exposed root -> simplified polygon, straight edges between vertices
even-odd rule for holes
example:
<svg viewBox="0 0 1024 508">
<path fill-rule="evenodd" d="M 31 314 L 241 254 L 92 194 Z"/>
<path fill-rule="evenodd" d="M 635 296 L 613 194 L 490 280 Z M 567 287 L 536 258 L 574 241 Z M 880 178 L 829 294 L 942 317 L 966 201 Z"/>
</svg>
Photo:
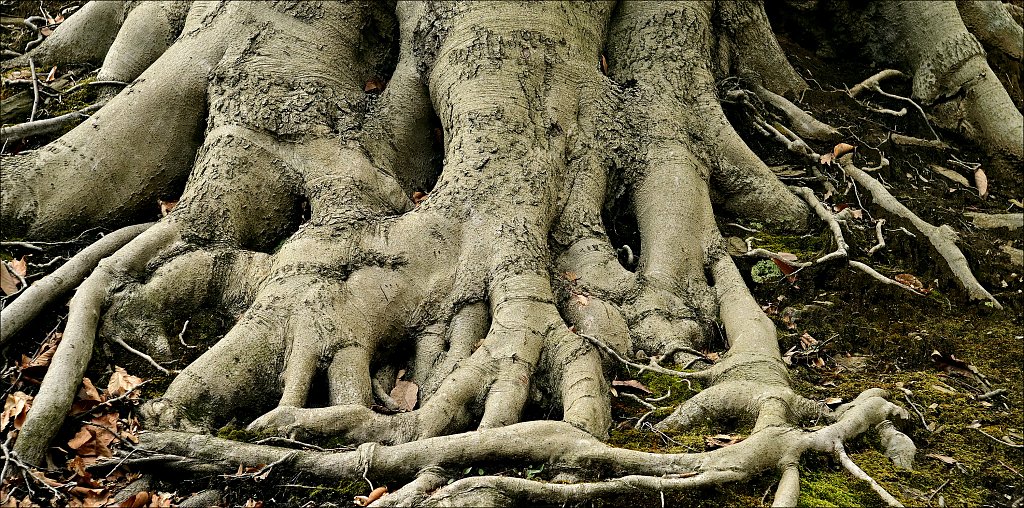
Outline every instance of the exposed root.
<svg viewBox="0 0 1024 508">
<path fill-rule="evenodd" d="M 976 300 L 988 300 L 996 309 L 1002 309 L 1001 305 L 976 279 L 963 254 L 956 245 L 957 236 L 954 230 L 946 225 L 936 227 L 924 221 L 898 201 L 883 185 L 852 163 L 852 156 L 846 155 L 839 162 L 844 172 L 858 184 L 870 192 L 875 203 L 887 211 L 907 221 L 919 232 L 925 236 L 944 260 L 954 276 L 966 290 L 970 298 Z"/>
<path fill-rule="evenodd" d="M 876 90 L 880 88 L 881 81 L 897 77 L 906 78 L 905 74 L 898 70 L 892 69 L 885 69 L 871 76 L 849 89 L 849 96 L 856 98 L 865 91 Z"/>
<path fill-rule="evenodd" d="M 100 263 L 97 269 L 80 286 L 70 305 L 68 320 L 64 335 L 53 356 L 52 363 L 43 380 L 32 407 L 18 437 L 15 450 L 25 462 L 35 465 L 42 463 L 50 441 L 62 425 L 64 417 L 70 408 L 92 354 L 101 311 L 115 277 L 122 273 L 138 273 L 159 250 L 171 243 L 176 235 L 176 230 L 165 223 L 150 228 L 144 233 L 130 241 L 113 255 Z"/>
<path fill-rule="evenodd" d="M 818 120 L 785 98 L 759 85 L 755 84 L 753 88 L 754 93 L 762 100 L 782 112 L 791 127 L 799 136 L 810 139 L 822 141 L 831 141 L 839 137 L 840 133 L 833 127 Z"/>
<path fill-rule="evenodd" d="M 109 256 L 150 227 L 152 223 L 126 227 L 111 233 L 81 251 L 52 273 L 27 288 L 20 297 L 0 312 L 0 345 L 4 345 L 29 322 L 58 297 L 75 287 L 93 270 L 102 259 Z"/>
<path fill-rule="evenodd" d="M 28 48 L 26 53 L 20 56 L 3 62 L 1 68 L 6 69 L 26 66 L 30 58 L 42 66 L 47 67 L 59 65 L 87 63 L 100 64 L 103 60 L 119 29 L 124 18 L 124 1 L 106 1 L 104 2 L 91 2 L 85 5 L 57 27 L 50 36 L 43 39 L 41 33 L 37 39 L 42 43 Z"/>
<path fill-rule="evenodd" d="M 8 126 L 3 127 L 0 131 L 0 142 L 7 142 L 19 140 L 32 136 L 47 134 L 60 131 L 77 124 L 102 107 L 104 103 L 98 103 L 86 107 L 80 110 L 55 117 Z"/>
<path fill-rule="evenodd" d="M 844 447 L 841 443 L 837 443 L 835 447 L 835 452 L 842 466 L 855 477 L 868 483 L 873 490 L 890 506 L 900 507 L 904 506 L 881 486 L 876 480 L 862 470 L 847 454 Z"/>
</svg>

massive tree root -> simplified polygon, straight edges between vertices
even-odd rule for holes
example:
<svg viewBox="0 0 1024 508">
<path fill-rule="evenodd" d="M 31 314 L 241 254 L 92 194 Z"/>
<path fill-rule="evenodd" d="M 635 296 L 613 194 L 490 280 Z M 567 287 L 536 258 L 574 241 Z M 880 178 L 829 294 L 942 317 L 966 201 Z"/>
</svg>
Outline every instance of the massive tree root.
<svg viewBox="0 0 1024 508">
<path fill-rule="evenodd" d="M 843 444 L 873 429 L 893 462 L 910 468 L 915 445 L 889 421 L 907 414 L 874 389 L 833 411 L 792 391 L 772 323 L 751 296 L 718 231 L 714 208 L 788 229 L 807 229 L 812 212 L 746 145 L 723 113 L 716 84 L 731 75 L 807 139 L 833 140 L 838 133 L 791 103 L 807 85 L 785 60 L 760 3 L 547 3 L 514 10 L 504 3 L 398 3 L 397 64 L 383 93 L 367 99 L 393 19 L 376 6 L 341 2 L 182 4 L 147 5 L 165 14 L 189 8 L 173 45 L 137 45 L 132 10 L 103 65 L 109 79 L 137 79 L 89 120 L 44 150 L 16 157 L 3 179 L 5 233 L 53 237 L 75 228 L 120 222 L 184 182 L 180 203 L 169 215 L 101 263 L 76 292 L 64 338 L 14 448 L 22 460 L 39 465 L 73 398 L 98 336 L 160 368 L 178 353 L 173 325 L 199 312 L 218 312 L 234 321 L 221 340 L 179 372 L 164 394 L 143 406 L 144 423 L 152 430 L 139 445 L 147 451 L 123 464 L 207 473 L 258 462 L 324 479 L 368 477 L 408 483 L 378 504 L 498 504 L 602 498 L 641 489 L 667 491 L 740 481 L 770 469 L 781 474 L 775 504 L 796 504 L 799 460 L 807 452 L 834 454 L 854 476 L 867 477 L 846 455 Z M 719 363 L 676 374 L 703 388 L 656 427 L 670 432 L 734 419 L 750 424 L 750 438 L 720 451 L 681 455 L 640 453 L 601 445 L 611 424 L 608 374 L 619 359 L 653 355 L 688 366 L 702 363 L 705 350 L 727 347 Z M 224 442 L 204 434 L 231 422 L 294 439 L 360 443 L 356 452 L 330 454 Z M 619 194 L 628 202 L 641 236 L 636 266 L 620 263 L 602 211 Z M 494 461 L 548 463 L 568 484 L 494 477 L 455 479 L 454 469 Z M 972 131 L 1002 139 L 1006 133 L 973 112 L 999 103 L 979 91 L 960 99 Z M 400 372 L 420 389 L 415 409 L 396 413 L 390 394 Z M 530 408 L 543 407 L 562 422 L 522 422 Z M 73 208 L 65 202 L 86 191 L 111 196 Z M 1000 157 L 1020 157 L 1019 141 L 1000 144 Z M 432 111 L 440 125 L 444 143 L 433 141 Z M 166 16 L 168 34 L 178 31 L 175 16 Z M 940 83 L 950 70 L 928 67 Z M 143 116 L 142 126 L 112 120 Z M 439 177 L 429 160 L 444 155 Z M 292 66 L 304 69 L 299 77 L 279 71 Z M 878 486 L 887 504 L 899 502 Z"/>
</svg>

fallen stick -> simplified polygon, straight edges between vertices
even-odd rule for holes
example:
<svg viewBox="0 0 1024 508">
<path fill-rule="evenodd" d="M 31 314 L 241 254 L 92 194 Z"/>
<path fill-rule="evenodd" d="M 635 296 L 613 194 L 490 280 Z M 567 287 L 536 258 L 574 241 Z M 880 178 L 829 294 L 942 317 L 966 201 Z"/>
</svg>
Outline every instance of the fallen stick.
<svg viewBox="0 0 1024 508">
<path fill-rule="evenodd" d="M 47 306 L 63 294 L 80 284 L 102 259 L 110 255 L 150 227 L 152 223 L 124 227 L 107 235 L 78 253 L 54 272 L 31 285 L 13 302 L 0 312 L 0 345 L 4 345 Z"/>
<path fill-rule="evenodd" d="M 874 202 L 887 211 L 906 220 L 919 232 L 925 236 L 945 261 L 953 274 L 965 289 L 972 300 L 989 300 L 995 308 L 1002 310 L 1002 306 L 976 279 L 963 253 L 956 245 L 957 234 L 949 225 L 934 226 L 921 219 L 898 200 L 878 181 L 853 164 L 851 155 L 840 158 L 840 164 L 845 174 L 853 178 L 855 182 L 868 190 L 872 195 Z"/>
</svg>

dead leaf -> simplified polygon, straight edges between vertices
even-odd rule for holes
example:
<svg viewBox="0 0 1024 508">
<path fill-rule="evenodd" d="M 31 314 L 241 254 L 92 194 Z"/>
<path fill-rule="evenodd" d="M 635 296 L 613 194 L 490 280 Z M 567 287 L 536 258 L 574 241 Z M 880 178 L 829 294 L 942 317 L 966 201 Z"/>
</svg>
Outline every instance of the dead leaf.
<svg viewBox="0 0 1024 508">
<path fill-rule="evenodd" d="M 0 415 L 0 430 L 6 429 L 9 422 L 13 422 L 15 429 L 20 429 L 26 418 L 29 410 L 32 404 L 33 397 L 20 391 L 18 391 L 12 394 L 8 394 L 6 398 L 3 412 Z"/>
<path fill-rule="evenodd" d="M 574 283 L 580 279 L 580 278 L 576 273 L 571 271 L 564 272 L 565 277 L 570 283 Z"/>
<path fill-rule="evenodd" d="M 930 356 L 931 360 L 941 369 L 947 372 L 958 372 L 962 374 L 974 377 L 986 386 L 989 384 L 986 377 L 974 366 L 969 363 L 959 359 L 953 355 L 946 355 L 934 349 Z"/>
<path fill-rule="evenodd" d="M 840 366 L 851 371 L 860 371 L 867 368 L 870 357 L 868 356 L 840 356 L 836 358 L 836 363 Z"/>
<path fill-rule="evenodd" d="M 48 74 L 44 81 L 48 83 L 52 82 L 55 80 L 57 68 L 55 65 Z"/>
<path fill-rule="evenodd" d="M 800 336 L 800 342 L 803 349 L 806 350 L 818 344 L 818 341 L 812 336 L 809 333 L 805 332 Z"/>
<path fill-rule="evenodd" d="M 386 486 L 382 486 L 375 489 L 367 496 L 355 496 L 353 500 L 354 504 L 361 506 L 367 506 L 387 494 L 388 490 Z"/>
<path fill-rule="evenodd" d="M 120 396 L 133 390 L 143 382 L 142 378 L 130 375 L 121 367 L 115 365 L 115 369 L 109 380 L 106 394 L 108 398 L 112 398 Z M 139 393 L 132 393 L 128 398 L 138 398 Z"/>
<path fill-rule="evenodd" d="M 2 290 L 5 295 L 9 296 L 17 293 L 19 289 L 20 281 L 15 275 L 13 271 L 6 262 L 0 262 L 0 290 Z"/>
<path fill-rule="evenodd" d="M 180 200 L 170 200 L 166 201 L 158 199 L 158 203 L 162 216 L 166 216 L 176 207 Z"/>
<path fill-rule="evenodd" d="M 587 296 L 580 294 L 575 294 L 574 296 L 580 306 L 586 307 L 589 303 L 589 299 Z"/>
<path fill-rule="evenodd" d="M 745 438 L 737 435 L 735 436 L 727 434 L 720 434 L 712 436 L 710 435 L 705 436 L 705 445 L 707 449 L 715 449 L 733 445 L 744 440 Z"/>
<path fill-rule="evenodd" d="M 842 156 L 855 150 L 855 146 L 845 143 L 840 143 L 835 145 L 831 153 L 823 154 L 820 158 L 820 163 L 826 165 Z"/>
<path fill-rule="evenodd" d="M 637 380 L 612 380 L 612 386 L 633 388 L 637 390 L 641 391 L 647 394 L 652 394 L 651 390 Z"/>
<path fill-rule="evenodd" d="M 27 263 L 24 256 L 19 260 L 13 260 L 8 262 L 8 266 L 12 269 L 13 273 L 14 273 L 23 277 L 27 277 Z"/>
<path fill-rule="evenodd" d="M 400 379 L 405 373 L 404 369 L 398 372 L 396 383 L 390 394 L 391 398 L 395 401 L 399 408 L 404 411 L 414 411 L 418 398 L 418 386 L 414 383 Z"/>
<path fill-rule="evenodd" d="M 41 378 L 50 364 L 58 346 L 62 338 L 62 332 L 55 332 L 48 337 L 40 346 L 40 348 L 32 358 L 22 355 L 19 365 L 22 375 L 27 378 L 37 379 Z"/>
<path fill-rule="evenodd" d="M 146 491 L 141 492 L 138 492 L 127 498 L 119 504 L 119 508 L 139 508 L 146 507 L 149 503 L 152 495 Z"/>
<path fill-rule="evenodd" d="M 45 26 L 39 30 L 39 33 L 46 37 L 50 36 L 53 32 L 52 28 L 46 27 Z"/>
<path fill-rule="evenodd" d="M 93 435 L 87 426 L 82 426 L 72 439 L 68 441 L 68 445 L 72 450 L 77 450 L 93 439 Z"/>
<path fill-rule="evenodd" d="M 905 286 L 907 286 L 920 292 L 927 293 L 928 290 L 921 281 L 911 274 L 904 273 L 902 274 L 898 274 L 892 278 L 897 282 Z"/>
<path fill-rule="evenodd" d="M 720 356 L 719 353 L 715 352 L 705 352 L 705 357 L 712 362 L 716 363 L 720 360 Z"/>
<path fill-rule="evenodd" d="M 601 68 L 602 72 L 604 75 L 608 75 L 608 66 L 607 62 L 606 57 L 603 53 L 601 56 Z"/>
<path fill-rule="evenodd" d="M 784 252 L 778 252 L 778 256 L 783 259 L 773 258 L 771 259 L 779 268 L 784 275 L 789 276 L 797 269 L 789 263 L 798 261 L 798 257 L 792 253 Z M 790 279 L 792 282 L 793 278 Z"/>
<path fill-rule="evenodd" d="M 938 165 L 930 164 L 928 167 L 933 171 L 948 179 L 967 187 L 971 186 L 966 177 L 955 171 Z"/>
<path fill-rule="evenodd" d="M 988 182 L 987 177 L 985 173 L 981 167 L 979 167 L 975 170 L 974 175 L 975 181 L 978 192 L 979 197 L 985 199 L 988 195 Z"/>
<path fill-rule="evenodd" d="M 833 157 L 837 159 L 842 156 L 855 150 L 855 146 L 845 143 L 840 143 L 835 145 L 832 152 Z"/>
<path fill-rule="evenodd" d="M 378 94 L 384 91 L 387 83 L 379 78 L 374 78 L 368 81 L 367 81 L 364 87 L 364 92 L 374 94 Z"/>
<path fill-rule="evenodd" d="M 428 195 L 427 193 L 420 191 L 416 191 L 412 194 L 411 198 L 415 205 L 418 205 L 427 199 Z"/>
<path fill-rule="evenodd" d="M 826 405 L 832 407 L 840 405 L 843 401 L 843 399 L 838 397 L 832 397 L 824 399 L 824 403 Z"/>
<path fill-rule="evenodd" d="M 958 461 L 951 457 L 939 454 L 927 454 L 926 457 L 932 458 L 940 461 L 948 465 L 954 465 L 958 463 Z"/>
<path fill-rule="evenodd" d="M 243 506 L 243 508 L 263 508 L 264 506 L 263 501 L 250 498 L 246 502 Z"/>
</svg>

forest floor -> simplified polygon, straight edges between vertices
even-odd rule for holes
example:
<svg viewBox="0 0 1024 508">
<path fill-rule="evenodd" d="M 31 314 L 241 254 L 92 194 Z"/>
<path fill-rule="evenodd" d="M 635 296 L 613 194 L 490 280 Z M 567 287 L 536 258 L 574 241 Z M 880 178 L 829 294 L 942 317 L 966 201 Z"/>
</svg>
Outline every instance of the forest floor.
<svg viewBox="0 0 1024 508">
<path fill-rule="evenodd" d="M 914 471 L 894 468 L 869 435 L 847 446 L 853 460 L 905 504 L 913 506 L 1022 506 L 1024 499 L 1024 267 L 1019 259 L 1023 231 L 980 229 L 965 212 L 999 213 L 1022 212 L 1023 191 L 1012 183 L 993 181 L 984 200 L 979 194 L 971 163 L 987 163 L 981 153 L 951 135 L 941 134 L 950 148 L 899 145 L 890 139 L 892 133 L 931 140 L 928 124 L 912 109 L 901 117 L 870 111 L 844 90 L 881 69 L 861 68 L 818 55 L 784 38 L 783 45 L 795 66 L 812 86 L 799 104 L 843 133 L 843 142 L 855 146 L 858 166 L 875 166 L 883 153 L 890 165 L 873 173 L 902 202 L 932 225 L 948 224 L 960 234 L 960 245 L 981 283 L 999 299 L 1005 310 L 967 301 L 925 240 L 899 228 L 905 225 L 891 219 L 883 229 L 886 247 L 868 255 L 876 240 L 873 219 L 886 216 L 836 170 L 823 169 L 837 191 L 823 201 L 837 212 L 848 207 L 845 231 L 853 257 L 892 277 L 918 281 L 929 293 L 921 297 L 896 287 L 883 285 L 861 273 L 829 264 L 786 276 L 774 262 L 737 258 L 758 301 L 775 321 L 797 391 L 808 397 L 834 406 L 873 386 L 886 389 L 913 417 L 900 425 L 919 447 Z M 195 492 L 211 488 L 223 491 L 226 504 L 253 506 L 269 500 L 348 504 L 352 495 L 367 494 L 365 482 L 301 486 L 299 479 L 260 479 L 258 463 L 231 475 L 172 482 L 121 470 L 100 474 L 85 467 L 129 444 L 139 429 L 134 411 L 141 399 L 158 395 L 171 380 L 142 361 L 106 344 L 98 346 L 77 402 L 55 444 L 46 478 L 72 502 L 94 504 L 147 496 L 158 505 L 179 501 Z M 738 442 L 749 432 L 749 422 L 732 422 L 730 428 L 698 429 L 680 434 L 663 434 L 650 427 L 694 392 L 675 378 L 652 373 L 621 372 L 614 387 L 612 445 L 661 452 L 701 451 Z M 7 437 L 30 404 L 66 318 L 66 301 L 49 309 L 2 351 L 0 382 L 5 398 L 2 430 Z M 831 457 L 816 457 L 801 463 L 801 504 L 807 506 L 880 505 L 880 500 L 867 484 L 851 477 Z M 824 223 L 807 235 L 774 234 L 755 223 L 720 221 L 723 235 L 810 261 L 835 248 Z M 68 242 L 0 247 L 0 258 L 29 282 L 40 279 L 105 232 L 93 229 Z M 777 477 L 768 474 L 750 483 L 663 500 L 656 496 L 619 500 L 633 506 L 760 506 L 769 504 Z M 822 197 L 824 181 L 808 178 L 804 163 L 772 141 L 749 129 L 739 108 L 728 108 L 734 122 L 752 148 L 788 183 L 810 186 Z M 169 367 L 181 369 L 217 339 L 216 330 L 224 329 L 223 316 L 199 315 L 181 324 L 181 358 Z M 87 87 L 73 95 L 45 99 L 39 114 L 44 117 L 79 109 L 97 98 Z M 0 89 L 4 124 L 24 121 L 16 96 L 32 90 L 14 85 Z M 547 475 L 541 466 L 515 470 L 495 466 L 461 472 L 466 475 L 498 473 L 544 479 Z M 83 69 L 56 69 L 54 79 L 66 78 L 64 89 L 93 75 Z M 57 136 L 29 139 L 4 148 L 4 155 L 38 147 Z M 613 237 L 636 246 L 629 223 L 616 223 Z M 5 29 L 4 46 L 23 47 L 25 36 Z M 909 82 L 896 80 L 884 84 L 891 93 L 909 95 Z M 248 441 L 258 438 L 228 426 L 219 435 Z M 659 399 L 654 414 L 626 394 Z M 907 105 L 877 97 L 866 98 L 895 111 Z M 155 202 L 151 215 L 138 221 L 158 219 L 161 207 Z M 810 143 L 819 154 L 833 147 Z M 705 352 L 713 361 L 722 351 Z M 8 304 L 16 295 L 1 297 Z"/>
</svg>

